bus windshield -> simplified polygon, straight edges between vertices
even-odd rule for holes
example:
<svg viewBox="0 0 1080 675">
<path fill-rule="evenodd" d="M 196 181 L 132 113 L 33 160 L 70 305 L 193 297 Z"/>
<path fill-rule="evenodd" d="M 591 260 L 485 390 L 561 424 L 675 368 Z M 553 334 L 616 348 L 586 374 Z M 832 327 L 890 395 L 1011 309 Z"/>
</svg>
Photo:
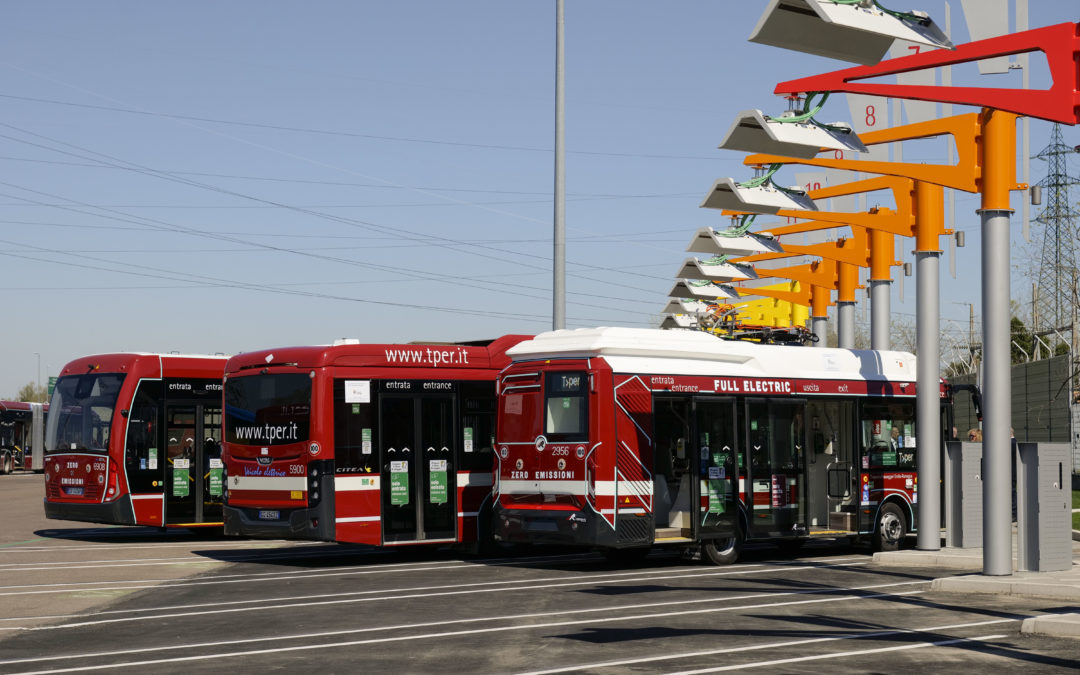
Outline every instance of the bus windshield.
<svg viewBox="0 0 1080 675">
<path fill-rule="evenodd" d="M 309 435 L 312 387 L 312 380 L 308 373 L 283 373 L 233 377 L 227 380 L 224 393 L 225 409 L 225 437 L 227 442 L 246 445 L 283 445 L 307 440 Z"/>
<path fill-rule="evenodd" d="M 57 382 L 51 401 L 46 430 L 45 449 L 46 453 L 75 451 L 108 452 L 111 423 L 121 386 L 125 378 L 124 374 L 87 374 L 61 377 Z"/>
</svg>

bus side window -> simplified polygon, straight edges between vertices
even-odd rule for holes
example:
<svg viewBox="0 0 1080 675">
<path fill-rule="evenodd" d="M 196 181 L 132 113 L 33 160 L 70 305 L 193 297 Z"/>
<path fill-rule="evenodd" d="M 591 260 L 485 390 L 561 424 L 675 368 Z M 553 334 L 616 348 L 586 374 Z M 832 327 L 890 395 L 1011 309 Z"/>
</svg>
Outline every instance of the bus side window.
<svg viewBox="0 0 1080 675">
<path fill-rule="evenodd" d="M 159 403 L 164 393 L 161 381 L 145 380 L 139 383 L 127 419 L 127 439 L 125 451 L 125 463 L 127 468 L 131 491 L 157 491 L 161 488 L 154 485 L 164 473 L 164 458 L 161 448 L 161 407 Z"/>
<path fill-rule="evenodd" d="M 493 384 L 486 382 L 464 382 L 460 384 L 461 398 L 461 423 L 459 432 L 461 436 L 460 470 L 489 472 L 493 470 L 493 438 L 495 431 L 495 417 L 496 403 Z"/>
<path fill-rule="evenodd" d="M 377 441 L 377 430 L 374 423 L 374 401 L 366 403 L 346 402 L 344 379 L 334 379 L 334 449 L 335 473 L 366 473 L 378 471 L 378 460 L 373 449 Z"/>
</svg>

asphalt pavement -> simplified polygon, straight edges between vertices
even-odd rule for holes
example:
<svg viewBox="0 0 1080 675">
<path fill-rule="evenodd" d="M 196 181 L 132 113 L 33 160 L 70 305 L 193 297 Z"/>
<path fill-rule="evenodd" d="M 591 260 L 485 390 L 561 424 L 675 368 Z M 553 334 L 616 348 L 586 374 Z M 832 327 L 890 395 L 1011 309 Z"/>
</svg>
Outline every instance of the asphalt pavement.
<svg viewBox="0 0 1080 675">
<path fill-rule="evenodd" d="M 0 525 L 0 673 L 109 671 L 209 673 L 283 670 L 352 673 L 357 671 L 519 673 L 610 672 L 888 672 L 1007 669 L 1028 672 L 1075 672 L 1080 643 L 1073 639 L 1023 632 L 1026 620 L 1078 612 L 1080 602 L 1058 598 L 974 593 L 935 587 L 939 580 L 964 577 L 966 570 L 914 559 L 899 567 L 876 559 L 867 550 L 837 539 L 810 542 L 793 558 L 768 545 L 750 545 L 737 565 L 717 567 L 659 550 L 640 563 L 619 565 L 587 551 L 537 549 L 484 558 L 464 558 L 449 549 L 384 550 L 323 543 L 232 540 L 211 533 L 104 527 L 45 520 L 40 514 L 40 477 L 0 477 L 4 506 L 22 515 Z"/>
<path fill-rule="evenodd" d="M 1078 611 L 1071 613 L 1057 613 L 1029 618 L 1023 622 L 1022 630 L 1027 633 L 1080 638 L 1080 541 L 1072 540 L 1072 564 L 1066 569 L 1050 571 L 1021 571 L 1016 557 L 1016 534 L 1013 530 L 1013 573 L 1009 575 L 983 575 L 983 548 L 942 547 L 939 551 L 906 550 L 876 553 L 873 562 L 883 566 L 908 568 L 924 566 L 969 572 L 970 574 L 950 575 L 935 579 L 930 587 L 933 591 L 1027 598 L 1044 598 L 1072 604 Z"/>
</svg>

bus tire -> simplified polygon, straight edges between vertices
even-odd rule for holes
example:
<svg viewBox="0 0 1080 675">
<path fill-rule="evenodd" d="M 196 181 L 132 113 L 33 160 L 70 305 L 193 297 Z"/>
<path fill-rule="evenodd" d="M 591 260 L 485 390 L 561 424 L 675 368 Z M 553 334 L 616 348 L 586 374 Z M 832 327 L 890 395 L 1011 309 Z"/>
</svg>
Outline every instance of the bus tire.
<svg viewBox="0 0 1080 675">
<path fill-rule="evenodd" d="M 904 516 L 900 508 L 894 503 L 889 502 L 883 505 L 878 513 L 877 521 L 873 537 L 873 547 L 875 551 L 894 551 L 899 549 L 907 530 Z"/>
<path fill-rule="evenodd" d="M 745 537 L 741 527 L 737 527 L 735 534 L 729 538 L 707 540 L 703 542 L 701 547 L 702 555 L 702 560 L 717 565 L 727 565 L 735 562 L 741 552 Z"/>
<path fill-rule="evenodd" d="M 13 459 L 10 453 L 4 452 L 0 458 L 0 474 L 7 475 L 12 473 L 13 469 Z"/>
</svg>

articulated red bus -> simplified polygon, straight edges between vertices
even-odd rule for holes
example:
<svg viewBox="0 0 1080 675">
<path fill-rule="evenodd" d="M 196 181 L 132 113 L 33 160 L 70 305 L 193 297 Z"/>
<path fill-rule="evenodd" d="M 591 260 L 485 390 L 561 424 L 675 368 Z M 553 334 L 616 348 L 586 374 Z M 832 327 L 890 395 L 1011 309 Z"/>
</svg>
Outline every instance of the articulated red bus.
<svg viewBox="0 0 1080 675">
<path fill-rule="evenodd" d="M 704 332 L 603 328 L 547 332 L 508 350 L 513 362 L 500 376 L 495 497 L 495 532 L 498 540 L 574 544 L 627 554 L 644 552 L 653 544 L 701 548 L 703 557 L 719 564 L 735 561 L 746 539 L 771 540 L 791 549 L 813 536 L 872 537 L 878 548 L 894 548 L 915 525 L 917 490 L 915 431 L 915 357 L 909 353 L 776 346 L 724 340 Z"/>
<path fill-rule="evenodd" d="M 49 404 L 28 402 L 0 401 L 0 474 L 9 474 L 16 469 L 39 472 L 43 470 L 44 426 Z"/>
<path fill-rule="evenodd" d="M 45 439 L 46 516 L 50 518 L 115 524 L 166 527 L 220 526 L 225 468 L 220 457 L 222 382 L 227 357 L 120 353 L 89 356 L 72 361 L 62 369 L 51 400 Z"/>
<path fill-rule="evenodd" d="M 330 346 L 294 347 L 245 353 L 229 359 L 225 382 L 224 457 L 228 475 L 224 515 L 226 535 L 305 539 L 384 545 L 481 541 L 489 529 L 495 411 L 495 377 L 510 362 L 504 351 L 527 337 L 507 336 L 492 341 L 452 344 L 363 344 L 347 339 Z"/>
</svg>

